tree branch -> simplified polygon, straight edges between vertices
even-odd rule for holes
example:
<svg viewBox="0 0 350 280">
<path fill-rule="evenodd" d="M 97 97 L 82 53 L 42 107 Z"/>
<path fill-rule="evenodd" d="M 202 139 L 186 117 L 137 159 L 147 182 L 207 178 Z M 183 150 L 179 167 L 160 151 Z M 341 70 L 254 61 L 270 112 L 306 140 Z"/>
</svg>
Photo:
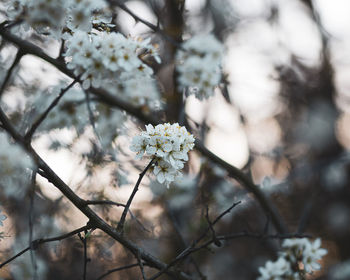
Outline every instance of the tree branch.
<svg viewBox="0 0 350 280">
<path fill-rule="evenodd" d="M 207 247 L 212 244 L 217 240 L 224 241 L 240 238 L 266 239 L 280 239 L 299 238 L 303 238 L 305 237 L 310 238 L 310 235 L 304 234 L 295 233 L 287 234 L 278 234 L 270 235 L 255 233 L 251 233 L 245 231 L 237 233 L 221 236 L 217 236 L 213 237 L 209 240 L 203 244 L 197 247 L 189 247 L 177 256 L 174 260 L 169 263 L 167 267 L 162 270 L 158 272 L 147 280 L 154 280 L 161 276 L 162 274 L 166 273 L 167 269 L 173 266 L 177 263 L 183 260 L 190 255 Z"/>
<path fill-rule="evenodd" d="M 20 49 L 17 52 L 16 56 L 12 64 L 8 70 L 5 77 L 0 89 L 0 99 L 2 95 L 3 94 L 8 82 L 9 82 L 11 75 L 14 69 L 18 64 L 25 53 Z"/>
<path fill-rule="evenodd" d="M 112 273 L 115 272 L 131 268 L 139 266 L 139 263 L 135 263 L 133 264 L 132 264 L 124 266 L 109 270 L 105 273 L 97 278 L 96 280 L 101 280 Z M 142 264 L 145 265 L 145 263 Z"/>
<path fill-rule="evenodd" d="M 65 197 L 73 203 L 84 215 L 88 217 L 90 222 L 93 227 L 98 228 L 110 236 L 132 252 L 139 251 L 142 259 L 157 269 L 162 269 L 167 266 L 158 259 L 122 236 L 122 235 L 109 225 L 102 219 L 90 208 L 86 204 L 69 186 L 65 184 L 62 180 L 46 163 L 36 152 L 32 147 L 16 130 L 11 124 L 9 120 L 1 108 L 0 109 L 0 120 L 3 124 L 4 127 L 13 138 L 18 143 L 26 150 L 40 169 L 39 174 L 44 174 L 44 177 L 61 191 Z M 168 274 L 178 279 L 193 279 L 183 272 L 171 271 L 167 271 Z"/>
<path fill-rule="evenodd" d="M 35 184 L 36 180 L 37 170 L 33 170 L 32 172 L 31 183 L 31 188 L 29 196 L 30 198 L 29 217 L 29 238 L 30 254 L 32 265 L 34 273 L 33 280 L 37 280 L 37 266 L 34 253 L 33 250 L 33 226 L 34 212 L 34 208 L 35 188 Z"/>
<path fill-rule="evenodd" d="M 220 166 L 228 172 L 229 176 L 237 180 L 245 188 L 254 195 L 262 208 L 268 216 L 270 216 L 273 223 L 279 233 L 284 233 L 289 232 L 277 209 L 270 199 L 266 196 L 260 188 L 253 183 L 249 177 L 245 175 L 242 171 L 223 160 L 207 149 L 199 139 L 196 139 L 195 143 L 195 147 L 201 154 Z M 0 34 L 5 39 L 13 43 L 28 53 L 39 57 L 43 59 L 54 66 L 63 73 L 74 79 L 76 78 L 72 72 L 66 68 L 65 64 L 61 61 L 54 59 L 46 54 L 39 47 L 16 36 L 7 31 L 5 28 L 0 27 Z M 140 109 L 135 107 L 102 89 L 90 88 L 90 92 L 99 97 L 101 101 L 111 106 L 117 107 L 122 110 L 124 110 L 131 115 L 148 124 L 156 125 L 159 121 L 154 118 L 154 111 L 147 115 L 143 113 Z"/>
<path fill-rule="evenodd" d="M 120 220 L 117 227 L 117 231 L 123 234 L 123 230 L 126 217 L 127 213 L 129 209 L 133 199 L 144 176 L 148 170 L 152 165 L 154 162 L 155 158 L 153 158 L 146 167 L 139 175 L 139 177 L 131 195 L 130 196 L 125 207 Z"/>
<path fill-rule="evenodd" d="M 37 239 L 31 242 L 30 246 L 29 246 L 18 253 L 14 256 L 4 262 L 0 264 L 0 269 L 4 266 L 17 258 L 29 250 L 34 250 L 41 244 L 55 241 L 59 241 L 65 239 L 81 232 L 85 230 L 91 229 L 93 227 L 90 225 L 86 225 L 71 232 L 55 237 L 43 239 Z"/>
<path fill-rule="evenodd" d="M 89 234 L 87 230 L 84 230 L 84 235 L 83 237 L 79 231 L 78 235 L 80 239 L 83 244 L 84 257 L 83 264 L 83 280 L 86 280 L 87 272 L 87 265 L 90 260 L 89 259 L 87 255 L 87 235 Z"/>
</svg>

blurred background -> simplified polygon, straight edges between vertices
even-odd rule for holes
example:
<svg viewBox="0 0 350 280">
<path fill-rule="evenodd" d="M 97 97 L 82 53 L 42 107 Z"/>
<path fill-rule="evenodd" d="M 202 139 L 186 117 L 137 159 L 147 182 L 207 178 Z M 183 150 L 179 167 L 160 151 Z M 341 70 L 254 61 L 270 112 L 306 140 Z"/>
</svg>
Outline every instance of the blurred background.
<svg viewBox="0 0 350 280">
<path fill-rule="evenodd" d="M 245 172 L 277 206 L 291 233 L 298 232 L 322 238 L 322 246 L 329 251 L 322 261 L 322 269 L 306 279 L 350 279 L 350 180 L 349 175 L 350 149 L 350 2 L 346 0 L 202 0 L 152 0 L 148 1 L 124 1 L 125 5 L 138 16 L 162 28 L 170 36 L 180 42 L 198 34 L 212 32 L 226 46 L 223 58 L 223 80 L 214 97 L 201 102 L 192 96 L 185 99 L 177 91 L 174 76 L 174 55 L 178 47 L 117 7 L 112 12 L 116 30 L 130 36 L 150 37 L 158 47 L 163 63 L 154 66 L 162 96 L 162 108 L 157 113 L 161 121 L 186 123 L 195 135 L 216 155 Z M 134 215 L 127 223 L 127 237 L 168 263 L 197 237 L 206 224 L 205 214 L 207 205 L 212 219 L 235 202 L 243 201 L 216 226 L 218 235 L 246 231 L 257 233 L 275 233 L 273 226 L 253 196 L 221 168 L 193 150 L 182 180 L 167 189 L 156 182 L 152 176 L 146 176 L 131 208 Z M 98 148 L 86 108 L 79 105 L 80 87 L 73 87 L 72 92 L 55 111 L 35 140 L 34 146 L 60 177 L 85 199 L 106 199 L 125 203 L 141 170 L 147 165 L 147 161 L 137 162 L 129 148 L 131 138 L 144 128 L 144 123 L 113 108 L 97 103 L 98 116 L 96 120 L 103 144 L 103 152 Z M 257 279 L 258 269 L 268 260 L 276 260 L 280 244 L 279 240 L 239 238 L 194 254 L 179 266 L 190 273 L 205 275 L 209 279 Z M 28 108 L 36 108 L 49 103 L 57 89 L 70 80 L 44 61 L 32 56 L 26 56 L 21 61 L 2 100 L 7 112 L 18 128 L 25 127 L 31 112 Z M 37 176 L 34 202 L 34 238 L 51 237 L 84 225 L 88 220 L 44 179 Z M 4 224 L 0 246 L 1 262 L 28 245 L 28 214 L 31 190 L 11 187 L 12 198 L 3 187 L 0 199 L 2 210 L 8 217 Z M 44 271 L 45 279 L 75 279 L 82 272 L 83 246 L 78 237 L 41 246 L 36 252 L 39 267 Z M 89 279 L 95 279 L 109 269 L 135 262 L 132 255 L 119 244 L 109 245 L 108 237 L 97 230 L 89 242 Z M 1 279 L 31 279 L 31 255 L 27 253 L 0 271 Z M 61 42 L 44 39 L 34 33 L 25 33 L 25 37 L 53 56 L 57 56 Z M 15 56 L 15 47 L 2 40 L 0 74 L 2 80 Z M 92 206 L 107 222 L 116 224 L 122 209 L 112 206 Z M 112 274 L 104 279 L 141 279 L 138 267 Z M 6 20 L 5 5 L 0 3 L 1 21 Z M 56 122 L 58 115 L 66 115 L 67 121 Z"/>
</svg>

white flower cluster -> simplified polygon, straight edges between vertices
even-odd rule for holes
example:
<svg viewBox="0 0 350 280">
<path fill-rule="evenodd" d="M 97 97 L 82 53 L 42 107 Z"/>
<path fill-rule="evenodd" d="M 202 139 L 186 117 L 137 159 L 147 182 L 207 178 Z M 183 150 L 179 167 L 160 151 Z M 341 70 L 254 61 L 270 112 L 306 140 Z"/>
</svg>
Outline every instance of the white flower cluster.
<svg viewBox="0 0 350 280">
<path fill-rule="evenodd" d="M 14 19 L 18 18 L 23 19 L 33 28 L 40 33 L 51 34 L 59 38 L 65 26 L 66 26 L 73 31 L 79 30 L 90 31 L 94 20 L 94 11 L 103 9 L 107 6 L 104 0 L 68 0 L 62 1 L 50 0 L 17 0 L 15 1 L 10 1 L 8 9 L 8 14 L 10 18 Z"/>
<path fill-rule="evenodd" d="M 26 185 L 26 180 L 28 179 L 25 173 L 29 168 L 33 168 L 34 164 L 30 157 L 26 155 L 23 149 L 19 146 L 15 144 L 12 144 L 10 138 L 4 133 L 0 133 L 0 141 L 1 145 L 0 152 L 0 188 L 4 193 L 6 197 L 11 197 L 21 199 L 26 193 L 24 188 Z"/>
<path fill-rule="evenodd" d="M 92 86 L 98 88 L 103 84 L 104 88 L 116 89 L 122 98 L 132 102 L 136 105 L 141 105 L 150 104 L 155 100 L 160 99 L 155 80 L 152 78 L 153 70 L 148 66 L 139 58 L 140 51 L 153 56 L 156 61 L 160 62 L 160 59 L 156 52 L 155 48 L 150 44 L 150 39 L 142 41 L 135 40 L 125 37 L 119 33 L 88 34 L 85 32 L 77 31 L 67 42 L 68 49 L 65 55 L 69 58 L 68 63 L 68 68 L 73 69 L 75 75 L 81 75 L 81 80 L 83 80 L 83 88 L 86 89 Z"/>
<path fill-rule="evenodd" d="M 142 131 L 140 135 L 135 136 L 132 140 L 132 143 L 130 147 L 131 150 L 137 153 L 136 158 L 141 159 L 145 153 L 156 158 L 156 162 L 153 171 L 159 183 L 166 183 L 168 187 L 169 184 L 181 175 L 180 170 L 184 167 L 184 163 L 188 160 L 188 153 L 194 146 L 194 137 L 185 129 L 187 128 L 181 126 L 177 123 L 173 124 L 166 123 L 164 124 L 160 124 L 154 127 L 150 124 L 146 126 L 146 131 Z"/>
<path fill-rule="evenodd" d="M 211 33 L 206 35 L 199 35 L 192 38 L 182 44 L 182 49 L 179 50 L 176 56 L 179 86 L 179 90 L 183 90 L 188 88 L 190 94 L 194 94 L 199 100 L 206 99 L 213 95 L 215 87 L 220 83 L 221 77 L 221 71 L 220 67 L 222 59 L 223 46 Z"/>
<path fill-rule="evenodd" d="M 305 279 L 301 276 L 306 273 L 310 273 L 315 270 L 319 270 L 321 266 L 318 262 L 323 256 L 327 254 L 327 250 L 319 247 L 321 246 L 321 241 L 318 237 L 314 242 L 310 242 L 308 238 L 303 238 L 299 239 L 285 239 L 282 245 L 283 251 L 277 261 L 274 262 L 268 261 L 264 267 L 258 268 L 261 275 L 257 280 L 271 280 L 269 279 L 280 280 L 286 279 L 295 280 L 300 280 Z M 304 265 L 301 268 L 300 264 Z"/>
</svg>

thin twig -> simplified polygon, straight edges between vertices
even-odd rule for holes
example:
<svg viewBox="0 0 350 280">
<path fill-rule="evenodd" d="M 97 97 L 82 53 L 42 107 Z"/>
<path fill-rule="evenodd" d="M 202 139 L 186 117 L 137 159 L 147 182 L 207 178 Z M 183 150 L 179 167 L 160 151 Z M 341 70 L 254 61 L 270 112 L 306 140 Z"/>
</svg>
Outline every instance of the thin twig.
<svg viewBox="0 0 350 280">
<path fill-rule="evenodd" d="M 88 236 L 87 238 L 88 232 L 87 230 L 84 230 L 84 237 L 79 231 L 78 235 L 80 239 L 83 244 L 84 257 L 83 262 L 83 280 L 86 280 L 87 274 L 87 264 L 90 260 L 88 259 L 87 252 L 87 242 Z"/>
<path fill-rule="evenodd" d="M 174 214 L 167 204 L 165 204 L 165 207 L 169 215 L 171 221 L 176 232 L 182 244 L 183 250 L 183 248 L 187 248 L 188 245 L 187 245 L 185 240 L 181 233 L 180 227 L 179 226 L 174 215 Z M 197 272 L 201 279 L 206 279 L 206 277 L 200 270 L 199 266 L 193 256 L 191 256 L 193 255 L 189 256 L 190 260 L 194 266 Z"/>
<path fill-rule="evenodd" d="M 56 241 L 59 241 L 70 237 L 85 230 L 91 229 L 92 227 L 91 225 L 87 225 L 82 227 L 68 233 L 55 237 L 43 239 L 37 239 L 31 242 L 30 246 L 29 246 L 18 253 L 14 256 L 10 258 L 4 262 L 0 264 L 0 269 L 4 266 L 23 254 L 27 251 L 30 250 L 36 250 L 39 245 L 45 243 Z"/>
<path fill-rule="evenodd" d="M 239 201 L 232 204 L 229 208 L 224 211 L 212 222 L 210 224 L 198 238 L 189 246 L 184 250 L 164 268 L 151 277 L 149 280 L 153 280 L 156 279 L 163 274 L 170 268 L 183 259 L 191 254 L 193 249 L 207 234 L 211 227 L 217 223 L 221 218 L 227 214 L 235 207 L 241 203 L 241 201 Z"/>
<path fill-rule="evenodd" d="M 206 206 L 206 215 L 205 215 L 207 222 L 209 226 L 209 228 L 212 234 L 212 238 L 214 239 L 214 244 L 219 247 L 223 246 L 222 245 L 220 241 L 216 238 L 216 233 L 214 229 L 213 224 L 210 220 L 209 215 L 209 208 L 210 207 Z"/>
<path fill-rule="evenodd" d="M 124 266 L 109 270 L 105 273 L 97 278 L 96 280 L 101 280 L 107 276 L 113 273 L 114 272 L 115 272 L 131 268 L 138 266 L 139 266 L 139 263 L 136 263 L 132 264 Z M 145 263 L 142 264 L 145 265 Z"/>
<path fill-rule="evenodd" d="M 155 274 L 147 280 L 154 280 L 161 276 L 162 274 L 166 273 L 167 269 L 173 266 L 177 263 L 183 260 L 190 255 L 207 247 L 215 242 L 215 240 L 226 241 L 239 238 L 243 238 L 264 239 L 280 239 L 299 238 L 303 238 L 305 237 L 309 238 L 312 236 L 305 234 L 294 233 L 286 234 L 278 234 L 270 235 L 255 233 L 251 233 L 245 231 L 237 233 L 221 236 L 216 236 L 216 238 L 212 238 L 198 247 L 189 247 L 177 256 L 174 260 L 169 263 L 167 267 L 161 270 Z"/>
<path fill-rule="evenodd" d="M 121 203 L 116 202 L 109 200 L 87 200 L 85 201 L 86 205 L 114 205 L 120 207 L 126 207 L 126 205 Z"/>
<path fill-rule="evenodd" d="M 0 97 L 1 97 L 6 87 L 8 82 L 9 82 L 11 75 L 14 69 L 18 64 L 25 53 L 24 53 L 22 49 L 19 49 L 17 52 L 16 56 L 11 66 L 8 70 L 3 82 L 0 89 Z"/>
<path fill-rule="evenodd" d="M 118 207 L 126 207 L 126 205 L 121 203 L 116 202 L 109 200 L 87 200 L 83 203 L 86 203 L 86 205 L 114 205 Z M 152 232 L 148 229 L 146 228 L 145 227 L 137 218 L 129 208 L 129 213 L 132 219 L 133 219 L 139 224 L 142 229 L 148 232 Z"/>
<path fill-rule="evenodd" d="M 53 101 L 41 116 L 34 122 L 32 126 L 29 130 L 24 137 L 26 141 L 30 141 L 30 140 L 35 132 L 36 130 L 45 119 L 52 109 L 57 105 L 59 101 L 63 96 L 78 80 L 78 78 L 76 78 L 66 87 L 62 89 L 61 90 L 59 94 Z"/>
<path fill-rule="evenodd" d="M 139 250 L 136 254 L 136 256 L 141 272 L 143 279 L 143 280 L 147 280 L 144 270 L 144 267 L 140 254 Z"/>
<path fill-rule="evenodd" d="M 29 220 L 29 239 L 30 253 L 31 261 L 34 273 L 33 279 L 36 280 L 37 278 L 37 266 L 33 248 L 33 227 L 34 209 L 34 205 L 35 189 L 35 185 L 37 170 L 33 170 L 32 173 L 31 183 L 30 198 Z"/>
<path fill-rule="evenodd" d="M 132 193 L 129 198 L 122 214 L 119 222 L 117 227 L 117 231 L 122 233 L 123 231 L 125 221 L 126 217 L 127 214 L 133 199 L 144 176 L 148 170 L 152 165 L 155 159 L 156 158 L 153 158 L 146 167 L 139 175 L 139 177 L 132 192 Z"/>
<path fill-rule="evenodd" d="M 208 232 L 216 223 L 220 221 L 220 219 L 230 212 L 232 209 L 241 203 L 241 201 L 240 201 L 233 203 L 230 207 L 217 216 L 213 222 L 210 222 L 209 226 L 205 229 L 201 235 L 193 242 L 191 246 L 193 247 L 197 244 L 206 236 Z"/>
</svg>

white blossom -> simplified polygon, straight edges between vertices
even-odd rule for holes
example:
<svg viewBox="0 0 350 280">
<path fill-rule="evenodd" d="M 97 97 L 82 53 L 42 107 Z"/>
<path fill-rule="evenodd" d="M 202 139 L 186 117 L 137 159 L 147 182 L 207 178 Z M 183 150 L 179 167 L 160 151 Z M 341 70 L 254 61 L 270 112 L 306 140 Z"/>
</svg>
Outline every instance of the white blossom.
<svg viewBox="0 0 350 280">
<path fill-rule="evenodd" d="M 269 279 L 277 280 L 281 280 L 286 279 L 285 276 L 289 276 L 293 274 L 292 272 L 290 263 L 285 259 L 285 258 L 281 257 L 275 262 L 268 261 L 265 265 L 265 267 L 261 267 L 260 266 L 259 271 L 261 275 L 257 280 L 271 280 Z"/>
<path fill-rule="evenodd" d="M 81 75 L 82 85 L 85 90 L 92 86 L 97 88 L 102 86 L 118 93 L 120 97 L 135 105 L 141 106 L 146 105 L 153 107 L 159 98 L 158 88 L 153 77 L 153 70 L 138 57 L 141 50 L 149 53 L 156 58 L 157 56 L 153 46 L 147 43 L 141 43 L 137 40 L 125 37 L 119 33 L 105 33 L 91 34 L 81 31 L 76 31 L 72 36 L 68 38 L 67 45 L 68 48 L 65 55 L 67 59 L 68 68 L 73 70 L 75 75 Z"/>
<path fill-rule="evenodd" d="M 136 158 L 141 159 L 145 153 L 146 154 L 157 159 L 153 171 L 156 176 L 158 182 L 168 185 L 173 181 L 174 181 L 181 176 L 180 170 L 183 168 L 184 164 L 188 159 L 187 153 L 194 147 L 194 137 L 187 131 L 185 127 L 181 127 L 178 123 L 172 124 L 167 123 L 154 126 L 150 124 L 146 126 L 146 131 L 143 131 L 132 139 L 132 143 L 130 147 L 131 150 L 137 153 Z"/>
<path fill-rule="evenodd" d="M 285 255 L 289 257 L 293 262 L 298 262 L 296 261 L 301 260 L 304 266 L 304 270 L 308 273 L 312 272 L 314 270 L 318 270 L 322 267 L 318 262 L 323 256 L 327 254 L 327 249 L 320 248 L 321 244 L 321 241 L 318 237 L 314 242 L 310 242 L 308 238 L 302 238 L 300 239 L 287 239 L 283 242 L 282 247 L 285 248 Z"/>
<path fill-rule="evenodd" d="M 194 94 L 199 100 L 206 99 L 213 95 L 215 87 L 220 83 L 221 75 L 220 67 L 222 58 L 223 46 L 213 35 L 208 34 L 206 35 L 197 35 L 182 44 L 182 48 L 178 52 L 176 56 L 179 87 L 179 90 L 183 90 L 188 89 L 189 94 Z"/>
<path fill-rule="evenodd" d="M 67 0 L 63 1 L 33 0 L 18 0 L 16 1 L 9 1 L 8 6 L 7 13 L 10 19 L 15 19 L 19 18 L 24 19 L 27 24 L 38 32 L 48 35 L 52 35 L 57 38 L 61 37 L 63 29 L 67 26 L 71 31 L 75 31 L 79 30 L 88 32 L 91 31 L 93 23 L 97 22 L 95 13 L 97 10 L 101 11 L 107 7 L 105 0 Z M 110 22 L 106 22 L 107 26 Z"/>
<path fill-rule="evenodd" d="M 318 262 L 323 256 L 327 254 L 327 250 L 319 247 L 321 246 L 321 241 L 319 238 L 312 242 L 306 238 L 294 238 L 290 239 L 285 239 L 282 244 L 282 251 L 278 260 L 275 262 L 268 261 L 264 267 L 260 267 L 259 271 L 261 275 L 257 280 L 281 280 L 285 279 L 296 280 L 305 279 L 300 276 L 304 273 L 311 273 L 315 270 L 319 270 L 321 266 Z M 302 270 L 298 264 L 303 263 L 303 268 Z"/>
<path fill-rule="evenodd" d="M 0 154 L 0 186 L 6 197 L 11 197 L 15 198 L 20 199 L 25 195 L 25 188 L 27 185 L 27 181 L 29 173 L 29 169 L 33 168 L 34 164 L 32 160 L 26 153 L 21 146 L 16 144 L 12 143 L 11 139 L 4 133 L 0 133 L 0 141 L 1 145 Z"/>
</svg>

